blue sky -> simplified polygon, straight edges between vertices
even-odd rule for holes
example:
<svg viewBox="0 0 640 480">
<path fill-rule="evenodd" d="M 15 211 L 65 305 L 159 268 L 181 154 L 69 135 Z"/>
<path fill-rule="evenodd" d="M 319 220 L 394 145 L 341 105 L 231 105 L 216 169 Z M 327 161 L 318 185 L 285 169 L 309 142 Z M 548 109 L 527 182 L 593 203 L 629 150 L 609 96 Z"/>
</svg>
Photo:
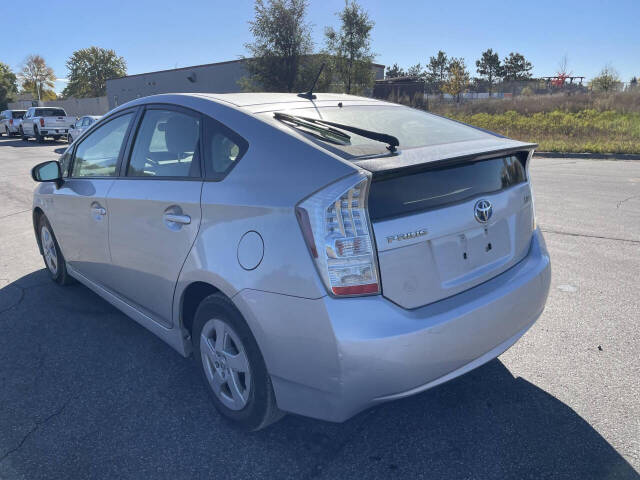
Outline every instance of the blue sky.
<svg viewBox="0 0 640 480">
<path fill-rule="evenodd" d="M 372 46 L 378 63 L 390 65 L 396 62 L 405 67 L 419 62 L 423 64 L 440 49 L 455 57 L 463 57 L 475 76 L 475 61 L 486 48 L 493 48 L 503 57 L 511 51 L 522 52 L 533 64 L 536 77 L 554 74 L 563 55 L 568 55 L 570 69 L 575 75 L 594 76 L 607 64 L 612 65 L 626 82 L 640 71 L 640 0 L 596 0 L 478 1 L 360 0 L 376 24 L 372 37 Z M 186 0 L 179 2 L 137 0 L 124 2 L 107 0 L 99 2 L 84 1 L 67 7 L 41 9 L 40 13 L 18 16 L 23 20 L 5 23 L 5 38 L 17 40 L 9 51 L 4 42 L 0 53 L 0 60 L 17 70 L 28 53 L 39 53 L 53 67 L 58 77 L 63 78 L 68 74 L 64 63 L 74 50 L 93 45 L 114 49 L 127 60 L 129 74 L 235 59 L 246 53 L 244 44 L 251 39 L 247 22 L 253 15 L 253 1 Z M 337 24 L 336 12 L 344 6 L 344 0 L 310 0 L 308 20 L 313 24 L 313 37 L 317 46 L 322 46 L 324 26 Z M 64 89 L 64 82 L 58 82 L 56 90 Z"/>
</svg>

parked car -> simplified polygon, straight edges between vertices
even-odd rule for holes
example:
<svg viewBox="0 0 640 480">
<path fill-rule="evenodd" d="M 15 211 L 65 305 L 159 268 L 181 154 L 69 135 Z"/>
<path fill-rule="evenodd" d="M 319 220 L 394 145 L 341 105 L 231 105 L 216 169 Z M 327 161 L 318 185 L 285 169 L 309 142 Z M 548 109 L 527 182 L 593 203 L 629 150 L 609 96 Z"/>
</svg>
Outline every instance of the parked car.
<svg viewBox="0 0 640 480">
<path fill-rule="evenodd" d="M 44 142 L 46 137 L 51 137 L 55 140 L 59 140 L 64 135 L 66 135 L 77 119 L 71 116 L 67 116 L 64 109 L 55 107 L 32 107 L 27 110 L 19 129 L 22 140 L 27 141 L 30 137 L 34 137 L 40 143 Z"/>
<path fill-rule="evenodd" d="M 168 94 L 136 99 L 112 111 L 66 150 L 60 160 L 42 163 L 32 169 L 32 177 L 41 183 L 34 192 L 33 217 L 36 238 L 50 276 L 61 285 L 77 279 L 186 356 L 193 354 L 220 413 L 248 429 L 260 429 L 287 412 L 340 422 L 373 405 L 418 393 L 472 370 L 504 352 L 528 330 L 543 311 L 550 283 L 550 262 L 541 231 L 536 226 L 528 169 L 535 145 L 519 142 L 404 106 L 348 95 L 320 94 L 312 100 L 292 94 Z"/>
<path fill-rule="evenodd" d="M 0 113 L 0 135 L 5 134 L 9 137 L 18 134 L 22 119 L 25 113 L 25 110 L 6 110 L 1 112 Z"/>
<path fill-rule="evenodd" d="M 100 116 L 84 116 L 79 118 L 68 132 L 67 137 L 68 143 L 72 143 L 76 139 L 85 131 L 92 125 L 102 117 Z"/>
</svg>

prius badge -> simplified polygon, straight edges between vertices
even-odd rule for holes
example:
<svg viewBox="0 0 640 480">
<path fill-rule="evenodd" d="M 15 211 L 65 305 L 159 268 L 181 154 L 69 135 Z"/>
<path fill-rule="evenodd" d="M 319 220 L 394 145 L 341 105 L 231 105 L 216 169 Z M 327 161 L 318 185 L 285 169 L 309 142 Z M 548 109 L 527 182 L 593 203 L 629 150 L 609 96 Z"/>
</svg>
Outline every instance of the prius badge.
<svg viewBox="0 0 640 480">
<path fill-rule="evenodd" d="M 389 244 L 400 241 L 408 240 L 417 238 L 422 237 L 428 234 L 428 231 L 425 229 L 420 229 L 420 230 L 399 234 L 388 236 L 386 238 Z"/>
</svg>

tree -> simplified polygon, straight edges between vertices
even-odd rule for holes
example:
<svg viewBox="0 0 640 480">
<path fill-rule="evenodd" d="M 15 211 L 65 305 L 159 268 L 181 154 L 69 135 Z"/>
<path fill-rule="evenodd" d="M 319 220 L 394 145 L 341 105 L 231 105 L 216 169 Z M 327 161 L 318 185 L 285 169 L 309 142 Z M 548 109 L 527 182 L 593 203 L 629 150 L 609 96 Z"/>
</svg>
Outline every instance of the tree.
<svg viewBox="0 0 640 480">
<path fill-rule="evenodd" d="M 386 70 L 385 74 L 385 78 L 394 78 L 406 76 L 406 72 L 400 67 L 399 67 L 397 63 L 394 63 L 392 67 L 387 67 Z"/>
<path fill-rule="evenodd" d="M 418 64 L 412 66 L 408 68 L 407 73 L 408 76 L 423 78 L 425 75 L 424 69 L 420 63 L 416 63 Z"/>
<path fill-rule="evenodd" d="M 511 52 L 508 57 L 505 57 L 503 61 L 502 72 L 502 77 L 506 80 L 516 81 L 517 80 L 526 80 L 531 78 L 532 63 L 528 62 L 522 54 L 515 52 Z"/>
<path fill-rule="evenodd" d="M 108 79 L 125 76 L 127 72 L 126 62 L 123 57 L 118 57 L 114 50 L 92 46 L 92 47 L 76 50 L 66 62 L 66 66 L 69 71 L 68 77 L 69 81 L 62 93 L 64 97 L 98 97 L 106 95 L 106 83 Z"/>
<path fill-rule="evenodd" d="M 38 89 L 33 81 L 28 81 L 24 80 L 21 86 L 21 93 L 26 94 L 32 94 L 36 99 L 38 90 L 40 94 L 40 101 L 46 101 L 55 100 L 58 98 L 56 93 L 53 89 L 45 88 Z"/>
<path fill-rule="evenodd" d="M 470 81 L 470 77 L 463 58 L 451 58 L 448 65 L 447 74 L 447 78 L 441 87 L 443 92 L 452 95 L 459 103 L 461 94 L 468 89 Z"/>
<path fill-rule="evenodd" d="M 561 77 L 566 77 L 571 76 L 572 72 L 569 69 L 569 59 L 567 54 L 565 53 L 561 59 L 558 65 L 558 76 Z"/>
<path fill-rule="evenodd" d="M 609 64 L 602 69 L 598 75 L 591 80 L 590 85 L 594 91 L 606 93 L 616 91 L 620 86 L 620 78 L 617 71 Z"/>
<path fill-rule="evenodd" d="M 437 56 L 431 56 L 427 68 L 426 76 L 436 91 L 441 91 L 442 87 L 447 76 L 447 71 L 449 63 L 449 60 L 444 51 L 438 51 Z"/>
<path fill-rule="evenodd" d="M 490 97 L 491 95 L 496 78 L 502 77 L 502 66 L 497 52 L 493 52 L 491 48 L 482 53 L 482 55 L 480 59 L 476 61 L 477 72 L 486 79 Z"/>
<path fill-rule="evenodd" d="M 370 36 L 374 23 L 369 17 L 367 12 L 354 0 L 346 0 L 344 9 L 337 14 L 341 22 L 340 29 L 336 31 L 331 27 L 326 28 L 325 33 L 327 50 L 333 56 L 335 64 L 335 72 L 344 84 L 347 95 L 351 92 L 354 86 L 360 89 L 373 85 L 374 77 L 371 66 L 374 56 L 370 49 Z"/>
<path fill-rule="evenodd" d="M 261 89 L 267 91 L 284 91 L 291 92 L 295 89 L 304 89 L 310 86 L 300 87 L 300 67 L 302 59 L 312 54 L 313 45 L 310 33 L 310 26 L 305 20 L 307 5 L 307 0 L 256 0 L 254 8 L 255 12 L 255 18 L 249 22 L 251 32 L 253 36 L 253 42 L 244 44 L 254 58 L 247 58 L 245 66 L 250 76 L 242 82 L 244 89 Z"/>
<path fill-rule="evenodd" d="M 634 77 L 632 77 L 629 83 L 628 88 L 629 91 L 634 91 L 638 89 L 638 79 L 635 75 Z"/>
<path fill-rule="evenodd" d="M 9 66 L 1 62 L 0 63 L 0 110 L 4 110 L 8 108 L 8 104 L 13 98 L 13 97 L 17 92 L 17 77 L 11 70 Z"/>
<path fill-rule="evenodd" d="M 52 92 L 56 78 L 55 74 L 52 68 L 48 66 L 43 58 L 39 55 L 31 55 L 28 56 L 25 60 L 19 76 L 22 86 L 23 91 L 32 93 L 39 101 L 47 90 Z"/>
</svg>

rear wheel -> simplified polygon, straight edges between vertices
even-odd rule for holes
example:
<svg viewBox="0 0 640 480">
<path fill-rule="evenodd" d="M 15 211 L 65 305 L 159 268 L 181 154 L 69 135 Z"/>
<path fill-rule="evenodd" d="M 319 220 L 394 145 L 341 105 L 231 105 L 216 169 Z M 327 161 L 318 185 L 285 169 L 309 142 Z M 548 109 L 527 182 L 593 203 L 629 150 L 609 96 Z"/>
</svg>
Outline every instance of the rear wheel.
<svg viewBox="0 0 640 480">
<path fill-rule="evenodd" d="M 277 409 L 272 384 L 258 346 L 248 326 L 231 301 L 221 294 L 214 294 L 204 299 L 196 311 L 192 335 L 195 358 L 210 392 L 215 407 L 221 414 L 235 425 L 247 430 L 259 430 L 280 419 L 284 414 Z"/>
<path fill-rule="evenodd" d="M 22 141 L 28 141 L 28 137 L 26 136 L 25 135 L 22 127 L 20 127 L 19 132 Z"/>
<path fill-rule="evenodd" d="M 44 143 L 44 138 L 40 133 L 37 127 L 35 127 L 34 130 L 35 137 L 37 142 L 40 143 Z"/>
<path fill-rule="evenodd" d="M 53 281 L 61 285 L 65 285 L 72 283 L 72 279 L 68 274 L 66 267 L 66 262 L 62 254 L 52 229 L 46 217 L 42 214 L 38 221 L 38 233 L 42 249 L 42 253 L 45 265 Z"/>
</svg>

